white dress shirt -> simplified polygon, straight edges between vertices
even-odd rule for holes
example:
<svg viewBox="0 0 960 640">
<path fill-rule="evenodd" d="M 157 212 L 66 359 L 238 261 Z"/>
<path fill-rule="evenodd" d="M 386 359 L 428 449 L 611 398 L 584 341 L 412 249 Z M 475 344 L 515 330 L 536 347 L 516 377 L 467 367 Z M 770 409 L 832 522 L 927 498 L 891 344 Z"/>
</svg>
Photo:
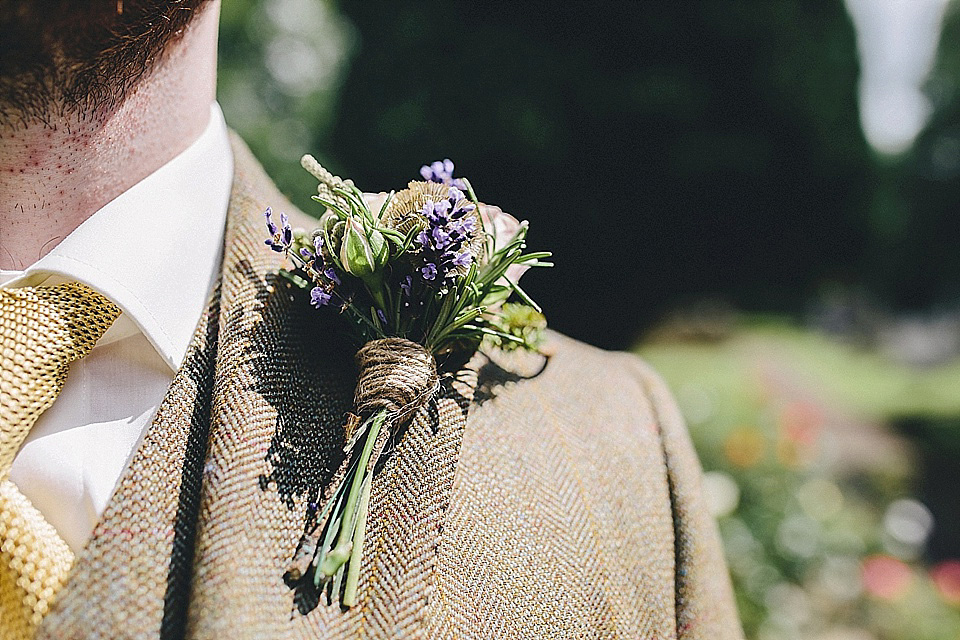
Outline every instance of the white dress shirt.
<svg viewBox="0 0 960 640">
<path fill-rule="evenodd" d="M 220 107 L 214 102 L 207 128 L 186 150 L 99 210 L 41 259 L 23 271 L 0 271 L 0 285 L 6 288 L 79 281 L 110 298 L 123 312 L 86 357 L 72 364 L 63 389 L 53 406 L 41 415 L 14 460 L 10 478 L 76 552 L 83 548 L 180 366 L 219 273 L 226 213 L 232 184 L 233 156 Z"/>
</svg>

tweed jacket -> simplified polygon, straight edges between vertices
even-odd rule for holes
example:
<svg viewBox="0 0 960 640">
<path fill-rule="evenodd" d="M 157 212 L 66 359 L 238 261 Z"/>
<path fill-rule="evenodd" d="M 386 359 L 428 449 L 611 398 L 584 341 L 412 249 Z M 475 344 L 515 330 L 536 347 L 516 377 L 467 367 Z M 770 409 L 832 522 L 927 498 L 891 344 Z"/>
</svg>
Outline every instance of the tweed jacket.
<svg viewBox="0 0 960 640">
<path fill-rule="evenodd" d="M 701 495 L 700 468 L 680 416 L 664 384 L 643 362 L 631 356 L 604 352 L 552 333 L 549 360 L 478 355 L 450 371 L 438 399 L 415 417 L 380 468 L 373 485 L 358 605 L 348 611 L 285 585 L 281 577 L 304 529 L 308 503 L 319 498 L 342 458 L 344 414 L 350 409 L 355 378 L 350 349 L 332 321 L 324 320 L 276 274 L 282 259 L 265 248 L 262 212 L 268 204 L 305 226 L 310 220 L 283 200 L 240 139 L 233 137 L 236 167 L 227 224 L 221 280 L 200 323 L 186 358 L 112 498 L 37 635 L 41 638 L 338 638 L 674 638 L 721 640 L 741 637 L 721 548 Z"/>
</svg>

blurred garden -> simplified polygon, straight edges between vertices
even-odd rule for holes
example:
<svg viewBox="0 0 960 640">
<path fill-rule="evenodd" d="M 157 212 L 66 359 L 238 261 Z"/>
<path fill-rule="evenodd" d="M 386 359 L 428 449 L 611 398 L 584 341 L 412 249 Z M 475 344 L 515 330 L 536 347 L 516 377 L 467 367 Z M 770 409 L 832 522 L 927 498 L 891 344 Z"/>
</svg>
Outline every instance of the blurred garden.
<svg viewBox="0 0 960 640">
<path fill-rule="evenodd" d="M 485 200 L 532 222 L 531 247 L 554 250 L 557 267 L 525 276 L 525 289 L 545 307 L 551 327 L 602 348 L 634 349 L 659 369 L 678 399 L 706 472 L 704 485 L 720 526 L 747 636 L 759 640 L 960 640 L 960 83 L 960 3 L 956 0 L 740 0 L 577 2 L 506 2 L 226 0 L 222 9 L 219 98 L 229 124 L 244 137 L 284 192 L 309 214 L 314 183 L 297 162 L 307 152 L 370 191 L 407 181 L 424 162 L 449 156 Z"/>
</svg>

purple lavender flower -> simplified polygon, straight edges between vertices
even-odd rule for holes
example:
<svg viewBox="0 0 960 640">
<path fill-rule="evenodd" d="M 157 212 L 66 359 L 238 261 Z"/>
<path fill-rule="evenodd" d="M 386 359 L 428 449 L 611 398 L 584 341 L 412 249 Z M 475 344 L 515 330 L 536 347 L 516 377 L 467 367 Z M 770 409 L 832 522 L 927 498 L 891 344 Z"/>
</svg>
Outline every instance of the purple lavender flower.
<svg viewBox="0 0 960 640">
<path fill-rule="evenodd" d="M 475 209 L 475 205 L 466 201 L 463 192 L 455 187 L 451 187 L 448 192 L 448 197 L 447 201 L 448 206 L 451 211 L 450 218 L 455 219 L 461 218 Z"/>
<path fill-rule="evenodd" d="M 442 161 L 436 161 L 428 165 L 421 166 L 420 172 L 421 176 L 426 180 L 440 183 L 444 183 L 451 178 L 454 168 L 453 162 L 449 158 Z"/>
<path fill-rule="evenodd" d="M 311 303 L 314 307 L 318 308 L 328 305 L 332 298 L 332 295 L 323 288 L 318 286 L 313 288 L 311 291 Z"/>
<path fill-rule="evenodd" d="M 451 233 L 461 236 L 465 236 L 470 233 L 474 232 L 476 229 L 476 220 L 472 217 L 464 217 L 452 221 L 448 227 Z"/>
<path fill-rule="evenodd" d="M 335 285 L 341 285 L 341 280 L 333 267 L 328 267 L 323 270 L 323 274 Z"/>
<path fill-rule="evenodd" d="M 444 250 L 449 246 L 451 234 L 441 226 L 436 226 L 431 231 L 431 238 L 433 242 L 433 246 L 438 250 Z"/>
<path fill-rule="evenodd" d="M 387 325 L 387 319 L 385 313 L 380 309 L 376 309 L 377 316 L 383 325 Z"/>
<path fill-rule="evenodd" d="M 455 256 L 450 263 L 455 266 L 468 266 L 472 261 L 472 254 L 468 251 L 463 251 Z"/>
<path fill-rule="evenodd" d="M 451 207 L 450 201 L 446 200 L 438 202 L 428 199 L 425 204 L 421 212 L 430 222 L 436 225 L 441 225 L 446 224 L 449 220 L 449 214 Z"/>
<path fill-rule="evenodd" d="M 271 237 L 265 240 L 265 244 L 273 250 L 277 252 L 284 252 L 290 249 L 293 242 L 293 238 L 292 229 L 289 223 L 287 214 L 280 212 L 280 228 L 272 221 L 272 208 L 268 207 L 264 213 L 266 221 L 266 225 Z"/>
<path fill-rule="evenodd" d="M 453 178 L 454 164 L 449 158 L 442 161 L 436 161 L 428 165 L 421 166 L 420 173 L 424 180 L 434 182 L 445 184 L 462 189 L 466 187 L 461 179 Z"/>
<path fill-rule="evenodd" d="M 475 217 L 467 215 L 475 209 L 474 205 L 464 202 L 462 191 L 452 186 L 449 191 L 451 195 L 448 199 L 437 202 L 427 200 L 421 210 L 421 214 L 426 218 L 427 226 L 417 235 L 417 242 L 421 246 L 424 266 L 420 268 L 420 275 L 425 281 L 445 283 L 456 277 L 460 268 L 469 266 L 474 256 L 464 247 L 477 227 Z"/>
<path fill-rule="evenodd" d="M 401 282 L 400 286 L 403 292 L 408 298 L 412 296 L 412 291 L 413 281 L 412 276 L 408 275 L 407 274 Z"/>
</svg>

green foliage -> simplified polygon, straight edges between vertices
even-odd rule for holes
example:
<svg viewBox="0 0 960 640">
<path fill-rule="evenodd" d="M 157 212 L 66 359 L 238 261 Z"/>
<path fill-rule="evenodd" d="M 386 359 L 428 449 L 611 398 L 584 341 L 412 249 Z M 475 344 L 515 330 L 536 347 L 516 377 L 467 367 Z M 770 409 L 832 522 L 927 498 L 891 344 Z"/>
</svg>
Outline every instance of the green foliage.
<svg viewBox="0 0 960 640">
<path fill-rule="evenodd" d="M 551 267 L 550 252 L 525 252 L 528 223 L 512 220 L 510 236 L 497 238 L 497 224 L 491 219 L 485 223 L 481 206 L 467 178 L 459 178 L 469 195 L 452 186 L 414 180 L 403 192 L 391 192 L 382 204 L 372 210 L 366 196 L 350 181 L 344 181 L 323 168 L 312 156 L 305 155 L 300 162 L 320 183 L 315 201 L 326 207 L 315 231 L 295 233 L 283 249 L 300 271 L 290 275 L 306 288 L 310 280 L 325 299 L 316 306 L 326 306 L 334 299 L 341 312 L 355 321 L 361 343 L 387 337 L 401 337 L 421 344 L 435 357 L 468 345 L 475 349 L 485 337 L 497 340 L 497 344 L 536 349 L 546 324 L 541 309 L 508 273 L 536 267 Z M 428 253 L 433 231 L 445 238 L 442 251 L 450 255 Z M 472 223 L 459 241 L 446 230 L 446 224 Z M 420 210 L 433 212 L 435 200 L 450 217 L 429 219 Z M 307 240 L 308 236 L 323 241 L 318 253 Z M 514 293 L 524 304 L 502 304 Z M 412 242 L 421 231 L 428 240 Z M 454 256 L 467 261 L 453 267 Z M 510 217 L 500 212 L 490 216 Z M 331 268 L 337 277 L 327 274 Z"/>
<path fill-rule="evenodd" d="M 356 45 L 356 31 L 331 0 L 231 0 L 222 4 L 221 13 L 218 75 L 218 97 L 227 121 L 249 145 L 284 194 L 307 213 L 317 215 L 318 209 L 308 198 L 314 182 L 299 167 L 299 158 L 308 151 L 316 154 L 328 165 L 326 138 L 335 119 L 339 91 Z"/>
<path fill-rule="evenodd" d="M 835 340 L 814 331 L 795 328 L 783 321 L 752 322 L 747 329 L 722 345 L 690 343 L 646 345 L 644 353 L 668 379 L 678 379 L 695 370 L 726 394 L 734 395 L 753 384 L 748 372 L 751 357 L 757 353 L 777 354 L 790 365 L 792 375 L 830 406 L 875 419 L 891 419 L 902 417 L 942 418 L 960 415 L 960 393 L 956 390 L 960 376 L 960 359 L 937 367 L 920 369 L 896 361 L 878 352 Z"/>
<path fill-rule="evenodd" d="M 507 340 L 495 334 L 487 337 L 490 343 L 501 349 L 510 350 L 523 346 L 534 350 L 541 346 L 543 338 L 543 333 L 547 325 L 545 316 L 528 304 L 508 303 L 503 304 L 501 311 L 493 320 L 494 328 L 502 334 L 512 336 L 515 340 Z"/>
</svg>

